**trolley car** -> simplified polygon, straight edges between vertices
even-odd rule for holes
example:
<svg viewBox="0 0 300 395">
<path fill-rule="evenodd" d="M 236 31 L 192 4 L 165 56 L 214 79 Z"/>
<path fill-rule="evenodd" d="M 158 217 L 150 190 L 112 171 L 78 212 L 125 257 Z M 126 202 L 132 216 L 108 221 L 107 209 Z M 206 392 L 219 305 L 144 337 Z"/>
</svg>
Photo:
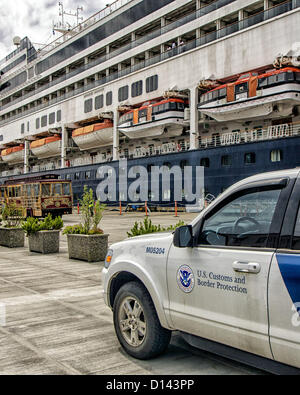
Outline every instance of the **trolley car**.
<svg viewBox="0 0 300 395">
<path fill-rule="evenodd" d="M 59 175 L 43 175 L 45 176 L 36 177 L 22 178 L 11 180 L 7 180 L 0 188 L 0 203 L 3 207 L 4 204 L 14 203 L 16 207 L 23 210 L 23 216 L 44 217 L 50 214 L 54 217 L 66 214 L 72 214 L 73 203 L 72 186 L 71 181 L 59 180 Z"/>
</svg>

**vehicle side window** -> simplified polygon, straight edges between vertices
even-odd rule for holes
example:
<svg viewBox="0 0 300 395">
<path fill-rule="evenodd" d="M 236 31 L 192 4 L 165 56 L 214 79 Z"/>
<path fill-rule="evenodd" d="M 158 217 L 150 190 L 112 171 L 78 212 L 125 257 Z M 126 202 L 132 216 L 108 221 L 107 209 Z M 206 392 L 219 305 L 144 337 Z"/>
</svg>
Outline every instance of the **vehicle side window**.
<svg viewBox="0 0 300 395">
<path fill-rule="evenodd" d="M 31 197 L 31 185 L 27 185 L 26 187 L 26 191 L 27 197 Z"/>
<path fill-rule="evenodd" d="M 52 187 L 53 188 L 52 191 L 52 195 L 55 196 L 60 196 L 62 195 L 61 184 L 53 184 Z"/>
<path fill-rule="evenodd" d="M 300 250 L 300 208 L 299 208 L 296 222 L 295 226 L 294 233 L 292 241 L 292 249 L 295 250 Z"/>
<path fill-rule="evenodd" d="M 34 192 L 34 196 L 37 197 L 39 196 L 40 189 L 40 185 L 38 184 L 34 184 L 36 185 L 33 185 Z"/>
<path fill-rule="evenodd" d="M 42 184 L 42 196 L 50 196 L 50 186 L 51 188 L 50 184 Z"/>
<path fill-rule="evenodd" d="M 69 183 L 64 183 L 62 184 L 63 192 L 63 196 L 69 196 L 71 194 L 70 185 Z"/>
<path fill-rule="evenodd" d="M 198 244 L 202 245 L 242 247 L 266 247 L 271 225 L 276 207 L 280 196 L 281 190 L 263 190 L 259 192 L 257 190 L 244 194 L 228 202 L 219 210 L 204 221 L 204 224 L 199 236 Z"/>
</svg>

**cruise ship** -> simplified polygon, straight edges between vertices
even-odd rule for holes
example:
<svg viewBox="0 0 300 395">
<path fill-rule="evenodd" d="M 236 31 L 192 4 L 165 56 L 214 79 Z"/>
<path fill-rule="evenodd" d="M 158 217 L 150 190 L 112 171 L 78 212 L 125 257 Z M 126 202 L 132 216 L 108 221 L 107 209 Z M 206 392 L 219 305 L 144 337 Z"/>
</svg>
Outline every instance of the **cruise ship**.
<svg viewBox="0 0 300 395">
<path fill-rule="evenodd" d="M 27 36 L 19 41 L 16 49 L 0 62 L 0 142 L 1 146 L 0 183 L 21 175 L 26 177 L 55 173 L 62 179 L 72 180 L 75 203 L 81 196 L 85 184 L 96 190 L 99 180 L 97 176 L 99 167 L 109 164 L 120 176 L 122 159 L 127 159 L 128 168 L 143 164 L 151 173 L 152 166 L 203 166 L 205 170 L 205 195 L 216 196 L 238 180 L 260 172 L 300 166 L 300 0 L 281 1 L 277 0 L 118 0 L 85 21 L 68 30 L 50 45 L 36 49 Z M 172 183 L 168 189 L 163 189 L 155 200 L 162 204 L 174 204 Z M 113 205 L 125 199 L 119 192 L 116 197 L 109 202 Z M 149 203 L 153 196 L 149 189 Z M 138 191 L 135 201 L 139 201 Z"/>
</svg>

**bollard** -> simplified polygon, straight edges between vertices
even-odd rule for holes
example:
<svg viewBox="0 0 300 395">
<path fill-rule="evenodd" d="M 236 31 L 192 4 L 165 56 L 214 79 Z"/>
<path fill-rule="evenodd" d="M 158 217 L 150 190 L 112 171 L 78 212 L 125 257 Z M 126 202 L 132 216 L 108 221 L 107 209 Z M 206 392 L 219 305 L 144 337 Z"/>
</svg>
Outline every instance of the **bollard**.
<svg viewBox="0 0 300 395">
<path fill-rule="evenodd" d="M 122 214 L 122 203 L 120 200 L 120 207 L 119 205 L 120 209 L 120 217 Z"/>
<path fill-rule="evenodd" d="M 148 217 L 148 211 L 147 202 L 145 202 L 145 207 L 146 217 Z"/>
<path fill-rule="evenodd" d="M 178 215 L 178 204 L 176 200 L 175 202 L 175 216 L 177 219 Z"/>
<path fill-rule="evenodd" d="M 80 206 L 78 202 L 77 209 L 78 214 L 80 214 Z"/>
</svg>

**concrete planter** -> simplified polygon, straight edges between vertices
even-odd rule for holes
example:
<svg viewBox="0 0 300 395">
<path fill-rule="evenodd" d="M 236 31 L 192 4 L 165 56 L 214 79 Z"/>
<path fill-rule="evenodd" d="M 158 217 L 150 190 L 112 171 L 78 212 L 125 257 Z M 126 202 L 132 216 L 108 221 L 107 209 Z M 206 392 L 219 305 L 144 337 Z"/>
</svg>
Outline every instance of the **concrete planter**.
<svg viewBox="0 0 300 395">
<path fill-rule="evenodd" d="M 12 248 L 19 248 L 24 247 L 24 236 L 25 238 L 24 232 L 22 228 L 6 228 L 0 227 L 0 245 L 5 247 Z"/>
<path fill-rule="evenodd" d="M 67 235 L 68 241 L 69 258 L 90 262 L 100 262 L 104 261 L 108 250 L 108 239 L 109 235 Z"/>
<path fill-rule="evenodd" d="M 60 231 L 59 230 L 55 230 L 53 231 L 44 231 L 38 232 L 35 234 L 28 235 L 29 247 L 30 252 L 35 252 L 45 254 L 54 254 L 59 252 Z"/>
</svg>

